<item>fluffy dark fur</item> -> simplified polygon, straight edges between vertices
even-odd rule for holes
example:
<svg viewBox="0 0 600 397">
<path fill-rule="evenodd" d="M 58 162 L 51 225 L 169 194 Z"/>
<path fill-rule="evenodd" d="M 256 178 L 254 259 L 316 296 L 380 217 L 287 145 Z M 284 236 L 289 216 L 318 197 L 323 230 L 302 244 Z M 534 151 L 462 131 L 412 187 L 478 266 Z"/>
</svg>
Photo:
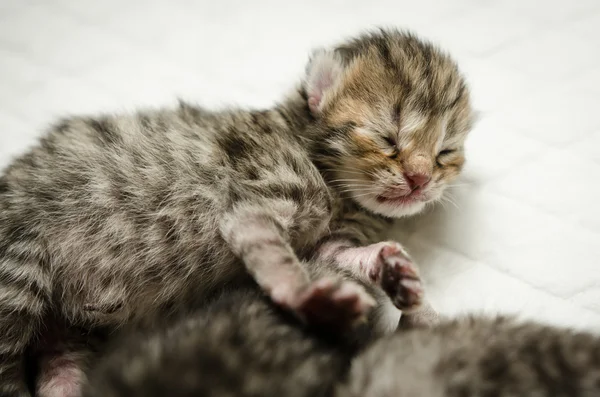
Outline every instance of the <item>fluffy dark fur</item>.
<svg viewBox="0 0 600 397">
<path fill-rule="evenodd" d="M 527 396 L 546 397 L 556 396 L 583 397 L 597 396 L 600 392 L 600 336 L 510 319 L 476 317 L 444 322 L 430 329 L 399 330 L 394 335 L 383 337 L 361 350 L 369 340 L 369 334 L 356 331 L 346 339 L 332 338 L 323 333 L 304 328 L 294 319 L 252 290 L 241 290 L 221 297 L 206 309 L 175 326 L 118 344 L 91 373 L 84 397 L 185 397 L 268 396 L 403 397 Z"/>
<path fill-rule="evenodd" d="M 525 396 L 549 397 L 553 396 L 588 397 L 600 395 L 600 336 L 585 332 L 580 332 L 529 322 L 522 322 L 509 318 L 492 318 L 472 317 L 442 323 L 430 329 L 420 329 L 407 332 L 399 332 L 392 336 L 382 338 L 354 362 L 347 382 L 338 389 L 336 397 L 377 397 L 400 396 L 404 397 Z"/>
<path fill-rule="evenodd" d="M 86 397 L 144 396 L 148 397 L 169 396 L 177 397 L 192 396 L 218 397 L 223 396 L 267 396 L 314 397 L 331 395 L 333 385 L 348 369 L 355 344 L 303 326 L 293 317 L 274 306 L 255 290 L 242 290 L 221 297 L 206 309 L 166 330 L 141 337 L 137 334 L 125 340 L 94 369 L 89 377 L 89 384 L 83 392 Z"/>
<path fill-rule="evenodd" d="M 256 111 L 232 110 L 212 112 L 183 103 L 177 108 L 118 115 L 68 118 L 52 127 L 35 148 L 12 163 L 0 178 L 0 392 L 1 396 L 27 396 L 23 375 L 23 351 L 42 335 L 49 316 L 63 318 L 71 325 L 91 329 L 99 326 L 113 328 L 137 322 L 150 322 L 201 300 L 217 288 L 237 282 L 250 274 L 275 302 L 314 322 L 352 323 L 363 317 L 374 303 L 357 281 L 311 280 L 298 260 L 310 256 L 334 261 L 357 278 L 380 286 L 398 309 L 413 309 L 420 304 L 422 291 L 416 270 L 398 243 L 382 241 L 382 234 L 391 224 L 390 218 L 414 213 L 441 197 L 444 188 L 459 172 L 464 161 L 463 142 L 472 124 L 468 90 L 453 61 L 433 46 L 401 31 L 381 31 L 351 40 L 331 50 L 317 52 L 309 64 L 304 82 L 288 99 L 271 109 Z M 397 324 L 397 316 L 388 321 L 388 329 Z"/>
</svg>

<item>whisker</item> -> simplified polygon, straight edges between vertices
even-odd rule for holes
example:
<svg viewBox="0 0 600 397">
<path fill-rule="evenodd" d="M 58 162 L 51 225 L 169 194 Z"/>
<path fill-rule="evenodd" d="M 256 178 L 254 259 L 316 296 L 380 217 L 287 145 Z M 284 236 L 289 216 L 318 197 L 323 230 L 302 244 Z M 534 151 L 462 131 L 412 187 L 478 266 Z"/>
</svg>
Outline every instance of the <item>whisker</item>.
<svg viewBox="0 0 600 397">
<path fill-rule="evenodd" d="M 353 169 L 349 170 L 347 169 L 343 169 L 345 170 L 341 170 L 341 172 L 346 173 L 351 173 L 358 174 L 362 175 L 366 173 L 367 172 L 357 169 Z M 340 170 L 331 170 L 329 171 L 336 172 L 340 172 Z"/>
<path fill-rule="evenodd" d="M 373 186 L 376 184 L 370 183 L 366 183 L 363 181 L 353 181 L 348 180 L 344 181 L 337 181 L 333 184 L 337 186 L 343 185 L 347 185 L 366 186 Z"/>
<path fill-rule="evenodd" d="M 358 179 L 336 179 L 338 180 L 334 180 L 330 181 L 331 183 L 342 182 L 351 182 L 368 183 L 366 181 Z"/>
<path fill-rule="evenodd" d="M 354 198 L 362 197 L 364 196 L 373 195 L 374 192 L 367 192 L 369 193 L 365 193 L 357 195 L 353 195 Z"/>
<path fill-rule="evenodd" d="M 373 193 L 373 194 L 381 192 L 378 190 L 360 189 L 346 189 L 344 190 L 340 190 L 339 193 Z"/>
<path fill-rule="evenodd" d="M 441 203 L 446 203 L 446 202 L 451 204 L 457 209 L 459 209 L 459 207 L 457 203 L 453 201 L 450 197 L 446 196 L 442 196 L 439 201 Z"/>
<path fill-rule="evenodd" d="M 335 190 L 352 189 L 357 189 L 355 190 L 362 189 L 373 189 L 372 187 L 361 185 L 339 185 L 335 187 Z"/>
<path fill-rule="evenodd" d="M 446 202 L 445 201 L 440 199 L 439 201 L 438 199 L 438 202 L 442 207 L 445 211 L 447 209 L 446 204 Z"/>
<path fill-rule="evenodd" d="M 349 187 L 350 188 L 346 188 L 338 190 L 340 192 L 370 192 L 377 193 L 381 191 L 378 189 L 360 189 Z"/>
<path fill-rule="evenodd" d="M 369 183 L 365 183 L 361 181 L 340 181 L 333 184 L 331 185 L 339 187 L 342 186 L 349 186 L 368 187 L 373 187 L 380 186 L 377 184 Z"/>
<path fill-rule="evenodd" d="M 327 168 L 323 170 L 328 172 L 343 173 L 353 173 L 361 175 L 369 175 L 374 177 L 378 176 L 371 170 L 366 170 L 350 166 L 346 166 L 344 167 L 339 169 Z"/>
</svg>

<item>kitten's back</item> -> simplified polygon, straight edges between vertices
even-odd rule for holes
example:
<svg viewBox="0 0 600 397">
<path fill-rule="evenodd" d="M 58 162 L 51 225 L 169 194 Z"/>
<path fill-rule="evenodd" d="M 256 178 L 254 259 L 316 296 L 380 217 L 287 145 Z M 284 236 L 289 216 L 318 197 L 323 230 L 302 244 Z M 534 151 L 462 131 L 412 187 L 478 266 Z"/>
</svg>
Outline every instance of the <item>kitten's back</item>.
<svg viewBox="0 0 600 397">
<path fill-rule="evenodd" d="M 445 322 L 431 329 L 400 330 L 394 335 L 382 338 L 354 358 L 351 369 L 349 363 L 356 352 L 355 347 L 345 341 L 329 339 L 326 334 L 311 332 L 285 313 L 278 310 L 255 290 L 242 290 L 222 296 L 202 311 L 169 329 L 125 343 L 106 358 L 92 373 L 84 397 L 167 396 L 173 397 L 202 396 L 295 396 L 377 397 L 400 396 L 404 397 L 523 396 L 577 396 L 588 397 L 600 395 L 600 336 L 532 323 L 521 323 L 505 318 L 488 318 L 476 317 Z"/>
<path fill-rule="evenodd" d="M 84 393 L 84 397 L 106 397 L 167 396 L 171 397 L 204 396 L 275 396 L 308 397 L 331 395 L 333 386 L 349 367 L 351 351 L 348 344 L 321 334 L 317 337 L 288 314 L 278 309 L 253 288 L 225 294 L 196 315 L 168 329 L 140 339 L 138 334 L 123 343 L 90 374 L 88 387 Z"/>
<path fill-rule="evenodd" d="M 338 390 L 337 397 L 380 397 L 396 395 L 405 397 L 522 396 L 600 396 L 600 337 L 587 333 L 530 323 L 521 323 L 509 318 L 485 318 L 473 317 L 444 323 L 434 328 L 399 332 L 392 336 L 379 340 L 356 360 L 348 378 L 349 382 Z"/>
</svg>

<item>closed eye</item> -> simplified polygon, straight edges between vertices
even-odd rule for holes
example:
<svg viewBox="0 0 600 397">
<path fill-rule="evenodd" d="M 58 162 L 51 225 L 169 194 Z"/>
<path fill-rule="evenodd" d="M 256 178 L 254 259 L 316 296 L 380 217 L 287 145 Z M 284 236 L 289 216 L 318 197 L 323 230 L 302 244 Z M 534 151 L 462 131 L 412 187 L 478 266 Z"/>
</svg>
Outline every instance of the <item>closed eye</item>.
<svg viewBox="0 0 600 397">
<path fill-rule="evenodd" d="M 437 156 L 436 161 L 437 165 L 444 168 L 444 164 L 450 159 L 446 157 L 456 152 L 458 150 L 452 149 L 444 149 L 439 152 Z"/>
<path fill-rule="evenodd" d="M 386 143 L 395 148 L 397 147 L 397 143 L 395 139 L 391 137 L 387 136 L 385 136 L 384 139 L 386 142 Z"/>
<path fill-rule="evenodd" d="M 388 136 L 384 136 L 383 138 L 389 147 L 388 149 L 383 151 L 384 152 L 388 158 L 394 159 L 398 157 L 399 153 L 399 149 L 397 145 L 397 141 L 393 138 Z"/>
<path fill-rule="evenodd" d="M 443 156 L 451 154 L 457 151 L 454 149 L 444 149 L 438 153 L 438 156 Z"/>
</svg>

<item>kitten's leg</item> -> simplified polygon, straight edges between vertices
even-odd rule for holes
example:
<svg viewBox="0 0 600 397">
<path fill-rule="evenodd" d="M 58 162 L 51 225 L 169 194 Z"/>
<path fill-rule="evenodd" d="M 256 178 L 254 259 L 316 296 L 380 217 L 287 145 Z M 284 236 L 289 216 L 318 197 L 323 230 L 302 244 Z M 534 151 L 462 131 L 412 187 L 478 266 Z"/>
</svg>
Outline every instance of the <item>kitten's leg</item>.
<svg viewBox="0 0 600 397">
<path fill-rule="evenodd" d="M 223 218 L 220 227 L 222 235 L 236 255 L 242 259 L 247 269 L 264 291 L 277 303 L 294 311 L 312 322 L 325 323 L 332 325 L 342 325 L 353 322 L 363 317 L 374 304 L 373 298 L 359 285 L 349 280 L 341 280 L 323 279 L 311 284 L 307 271 L 301 264 L 288 241 L 289 219 L 294 210 L 285 206 L 274 205 L 266 206 L 239 206 Z"/>
<path fill-rule="evenodd" d="M 349 270 L 357 276 L 366 281 L 373 282 L 384 290 L 398 309 L 402 310 L 404 321 L 414 326 L 435 324 L 438 320 L 435 311 L 429 304 L 423 302 L 423 290 L 417 267 L 412 261 L 399 243 L 391 241 L 377 243 L 362 247 L 353 247 L 346 241 L 330 241 L 321 247 L 318 254 L 321 258 L 333 259 L 338 266 Z"/>
<path fill-rule="evenodd" d="M 342 242 L 331 242 L 321 247 L 319 254 L 324 258 L 333 258 L 339 266 L 348 270 L 364 280 L 374 283 L 382 288 L 389 296 L 395 306 L 402 310 L 409 310 L 417 307 L 421 304 L 423 292 L 417 268 L 412 262 L 400 244 L 393 242 L 384 242 L 373 244 L 363 247 L 351 247 Z"/>
</svg>

